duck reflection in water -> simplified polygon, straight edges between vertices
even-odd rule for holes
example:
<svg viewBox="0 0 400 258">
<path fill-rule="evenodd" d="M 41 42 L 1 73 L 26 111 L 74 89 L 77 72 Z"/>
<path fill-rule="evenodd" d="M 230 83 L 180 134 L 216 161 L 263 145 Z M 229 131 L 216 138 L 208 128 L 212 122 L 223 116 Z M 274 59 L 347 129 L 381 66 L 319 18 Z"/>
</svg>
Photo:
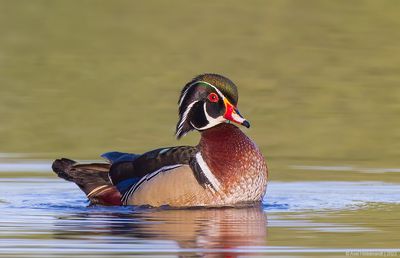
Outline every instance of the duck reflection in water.
<svg viewBox="0 0 400 258">
<path fill-rule="evenodd" d="M 128 252 L 135 252 L 135 244 L 139 244 L 143 251 L 143 241 L 152 246 L 148 251 L 157 253 L 157 241 L 172 241 L 176 243 L 171 245 L 171 252 L 177 252 L 182 254 L 203 252 L 211 256 L 216 255 L 221 255 L 233 257 L 244 254 L 253 247 L 265 246 L 267 238 L 267 220 L 261 206 L 247 208 L 211 208 L 178 210 L 170 209 L 144 209 L 139 211 L 118 213 L 112 212 L 97 212 L 94 208 L 93 212 L 80 213 L 69 216 L 58 218 L 55 230 L 55 238 L 77 239 L 87 241 L 99 239 L 108 239 L 113 243 L 117 242 L 126 246 Z M 161 248 L 165 251 L 164 243 Z"/>
</svg>

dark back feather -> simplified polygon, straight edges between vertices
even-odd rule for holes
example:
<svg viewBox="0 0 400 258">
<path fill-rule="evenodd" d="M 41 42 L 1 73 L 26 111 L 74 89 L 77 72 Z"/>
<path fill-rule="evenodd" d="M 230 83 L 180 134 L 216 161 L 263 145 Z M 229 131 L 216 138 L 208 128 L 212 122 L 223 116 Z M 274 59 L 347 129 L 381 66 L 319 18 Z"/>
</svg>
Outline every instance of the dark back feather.
<svg viewBox="0 0 400 258">
<path fill-rule="evenodd" d="M 163 167 L 181 164 L 189 164 L 191 159 L 195 154 L 198 148 L 190 146 L 177 146 L 179 147 L 163 148 L 154 150 L 143 154 L 132 161 L 123 161 L 112 164 L 109 174 L 112 182 L 120 191 L 122 195 L 133 185 L 139 181 L 143 177 L 162 168 Z"/>
</svg>

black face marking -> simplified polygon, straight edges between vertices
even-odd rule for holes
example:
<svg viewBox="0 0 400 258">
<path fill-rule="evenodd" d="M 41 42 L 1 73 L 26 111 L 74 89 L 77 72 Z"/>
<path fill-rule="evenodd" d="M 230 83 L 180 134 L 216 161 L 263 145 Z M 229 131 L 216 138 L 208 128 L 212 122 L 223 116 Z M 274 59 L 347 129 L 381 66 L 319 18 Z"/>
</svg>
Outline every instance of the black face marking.
<svg viewBox="0 0 400 258">
<path fill-rule="evenodd" d="M 182 92 L 182 95 L 180 100 L 179 113 L 180 118 L 177 125 L 176 130 L 176 135 L 178 139 L 190 131 L 197 128 L 201 128 L 207 125 L 208 121 L 204 113 L 204 103 L 209 102 L 208 97 L 209 94 L 214 91 L 210 86 L 200 82 L 193 85 Z"/>
<path fill-rule="evenodd" d="M 198 101 L 205 99 L 209 92 L 207 88 L 202 86 L 200 83 L 194 85 L 189 88 L 184 92 L 184 96 L 180 97 L 184 99 L 180 99 L 181 105 L 180 103 L 179 109 L 179 113 L 180 115 L 184 113 L 186 109 L 190 104 L 191 103 L 197 100 Z"/>
<path fill-rule="evenodd" d="M 225 111 L 224 97 L 235 106 L 238 99 L 236 86 L 228 78 L 215 74 L 204 74 L 197 77 L 185 85 L 182 91 L 178 102 L 179 106 L 179 120 L 176 127 L 176 135 L 178 139 L 192 130 L 203 130 L 216 125 L 224 121 L 223 115 Z"/>
<path fill-rule="evenodd" d="M 225 111 L 225 107 L 222 100 L 220 99 L 219 101 L 215 103 L 211 102 L 206 102 L 206 110 L 207 114 L 213 118 L 216 118 L 223 115 Z"/>
<path fill-rule="evenodd" d="M 193 107 L 191 114 L 189 118 L 190 124 L 196 128 L 201 128 L 207 126 L 207 125 L 209 122 L 206 117 L 204 113 L 204 102 L 197 102 Z"/>
</svg>

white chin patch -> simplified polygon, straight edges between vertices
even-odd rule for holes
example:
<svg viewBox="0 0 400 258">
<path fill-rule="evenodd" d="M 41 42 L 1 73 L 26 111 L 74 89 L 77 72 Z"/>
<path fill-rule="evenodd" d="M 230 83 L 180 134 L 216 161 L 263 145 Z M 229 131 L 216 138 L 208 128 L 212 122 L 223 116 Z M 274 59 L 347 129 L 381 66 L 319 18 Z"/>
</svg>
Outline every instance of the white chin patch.
<svg viewBox="0 0 400 258">
<path fill-rule="evenodd" d="M 206 103 L 204 103 L 204 113 L 206 118 L 208 122 L 209 123 L 205 126 L 200 128 L 194 126 L 192 122 L 191 124 L 195 129 L 200 130 L 204 130 L 215 126 L 226 121 L 226 119 L 222 116 L 220 116 L 216 118 L 211 117 L 207 112 L 206 107 Z M 243 119 L 242 119 L 243 121 L 245 120 Z"/>
</svg>

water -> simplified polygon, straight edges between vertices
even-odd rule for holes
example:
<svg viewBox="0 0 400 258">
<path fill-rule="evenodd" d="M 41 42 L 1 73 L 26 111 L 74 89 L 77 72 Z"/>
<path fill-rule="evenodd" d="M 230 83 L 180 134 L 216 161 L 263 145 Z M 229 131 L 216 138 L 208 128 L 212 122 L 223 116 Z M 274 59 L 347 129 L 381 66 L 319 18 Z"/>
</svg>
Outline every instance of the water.
<svg viewBox="0 0 400 258">
<path fill-rule="evenodd" d="M 400 119 L 400 5 L 395 1 L 255 1 L 251 4 L 226 1 L 95 1 L 58 0 L 0 1 L 0 256 L 9 257 L 99 257 L 140 255 L 159 256 L 216 256 L 275 255 L 290 256 L 399 255 Z M 262 207 L 245 209 L 214 209 L 186 210 L 146 209 L 130 207 L 89 207 L 84 197 L 74 185 L 56 178 L 49 167 L 53 159 L 63 156 L 81 160 L 97 160 L 100 153 L 115 150 L 139 153 L 162 146 L 195 145 L 200 137 L 195 132 L 178 141 L 173 137 L 177 114 L 177 99 L 182 86 L 194 76 L 204 72 L 222 73 L 235 81 L 239 88 L 239 109 L 252 125 L 250 129 L 241 128 L 258 144 L 270 167 L 270 185 Z"/>
<path fill-rule="evenodd" d="M 269 184 L 268 193 L 261 207 L 241 208 L 171 210 L 167 208 L 152 209 L 137 207 L 89 207 L 85 197 L 76 186 L 58 179 L 37 177 L 0 178 L 0 208 L 2 212 L 0 218 L 0 254 L 6 257 L 67 257 L 72 254 L 87 257 L 127 256 L 132 254 L 158 256 L 200 255 L 201 254 L 223 256 L 281 254 L 288 256 L 330 255 L 340 256 L 352 251 L 399 253 L 398 244 L 400 239 L 398 221 L 400 213 L 400 184 L 371 181 L 358 182 L 334 181 L 311 181 L 289 182 L 276 181 Z"/>
</svg>

